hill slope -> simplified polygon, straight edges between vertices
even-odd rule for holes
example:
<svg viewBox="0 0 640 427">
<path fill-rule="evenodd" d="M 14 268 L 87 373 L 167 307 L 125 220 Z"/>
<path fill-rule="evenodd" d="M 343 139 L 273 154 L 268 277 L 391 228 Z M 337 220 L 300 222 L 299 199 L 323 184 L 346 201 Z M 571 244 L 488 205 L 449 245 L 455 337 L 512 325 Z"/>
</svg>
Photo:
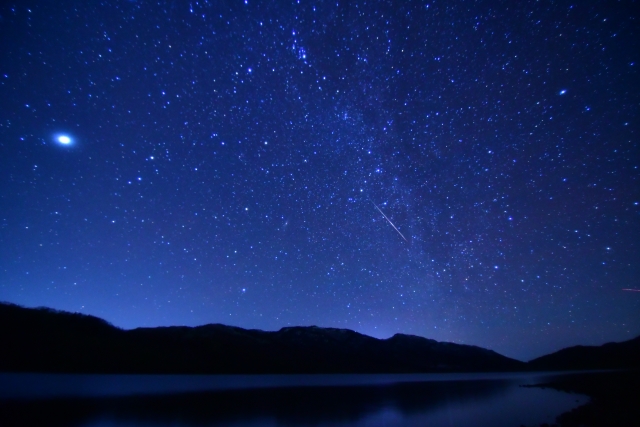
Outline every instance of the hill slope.
<svg viewBox="0 0 640 427">
<path fill-rule="evenodd" d="M 598 369 L 611 369 L 640 368 L 640 336 L 627 341 L 616 343 L 608 343 L 601 346 L 579 346 L 569 347 L 547 355 L 529 361 L 527 365 L 532 369 L 537 370 L 575 370 Z"/>
<path fill-rule="evenodd" d="M 27 372 L 158 373 L 365 373 L 503 371 L 526 369 L 524 363 L 478 347 L 439 342 L 416 336 L 397 334 L 388 339 L 381 340 L 345 329 L 311 327 L 291 327 L 272 332 L 245 329 L 217 324 L 194 327 L 165 327 L 124 330 L 115 327 L 96 317 L 57 311 L 44 308 L 30 309 L 11 304 L 0 303 L 0 343 L 5 350 L 0 353 L 0 371 Z"/>
</svg>

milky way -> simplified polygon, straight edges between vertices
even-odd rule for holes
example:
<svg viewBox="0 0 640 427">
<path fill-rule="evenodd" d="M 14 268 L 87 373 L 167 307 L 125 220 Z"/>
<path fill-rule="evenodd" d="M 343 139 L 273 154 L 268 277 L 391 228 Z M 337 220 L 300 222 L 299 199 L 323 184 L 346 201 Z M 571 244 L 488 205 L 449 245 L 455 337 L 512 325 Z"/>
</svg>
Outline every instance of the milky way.
<svg viewBox="0 0 640 427">
<path fill-rule="evenodd" d="M 100 316 L 120 327 L 221 323 L 272 330 L 292 324 L 348 328 L 381 338 L 399 332 L 485 347 L 525 360 L 568 345 L 628 339 L 640 334 L 640 296 L 636 292 L 640 270 L 640 154 L 638 136 L 640 34 L 637 2 L 495 1 L 374 2 L 138 1 L 72 2 L 0 5 L 0 299 L 28 306 L 46 306 Z M 59 136 L 72 135 L 66 145 Z"/>
</svg>

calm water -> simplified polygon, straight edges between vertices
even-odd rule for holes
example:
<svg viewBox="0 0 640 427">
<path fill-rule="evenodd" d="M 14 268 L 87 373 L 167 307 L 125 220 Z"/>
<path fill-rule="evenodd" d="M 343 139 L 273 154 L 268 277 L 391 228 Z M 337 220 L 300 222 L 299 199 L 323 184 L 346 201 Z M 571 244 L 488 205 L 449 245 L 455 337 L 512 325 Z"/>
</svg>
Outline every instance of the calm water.
<svg viewBox="0 0 640 427">
<path fill-rule="evenodd" d="M 557 415 L 587 402 L 587 397 L 548 389 L 524 388 L 519 385 L 548 382 L 558 374 L 422 374 L 400 375 L 263 375 L 257 376 L 175 375 L 93 375 L 19 374 L 0 374 L 0 425 L 24 425 L 35 422 L 39 425 L 112 426 L 414 426 L 475 426 L 482 425 L 518 427 L 522 425 L 531 426 L 554 422 Z"/>
</svg>

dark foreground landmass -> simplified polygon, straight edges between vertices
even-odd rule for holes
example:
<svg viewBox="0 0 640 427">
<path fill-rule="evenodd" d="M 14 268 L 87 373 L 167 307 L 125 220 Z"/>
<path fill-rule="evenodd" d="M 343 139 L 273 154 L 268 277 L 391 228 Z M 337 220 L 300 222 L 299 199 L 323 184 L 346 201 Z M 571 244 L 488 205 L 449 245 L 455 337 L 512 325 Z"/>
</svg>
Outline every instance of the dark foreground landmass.
<svg viewBox="0 0 640 427">
<path fill-rule="evenodd" d="M 567 348 L 525 363 L 480 347 L 442 342 L 412 335 L 397 334 L 387 339 L 378 339 L 346 329 L 307 327 L 289 327 L 272 332 L 215 324 L 193 327 L 171 327 L 120 329 L 97 317 L 42 308 L 33 309 L 5 303 L 0 303 L 0 361 L 0 372 L 103 373 L 212 374 L 369 373 L 470 372 L 545 370 L 640 369 L 640 337 L 620 343 L 609 343 L 602 346 L 579 346 Z"/>
<path fill-rule="evenodd" d="M 498 371 L 620 369 L 640 368 L 640 337 L 621 343 L 611 343 L 600 346 L 575 346 L 525 363 L 476 346 L 440 342 L 417 336 L 397 334 L 387 339 L 377 339 L 346 329 L 307 327 L 288 327 L 274 332 L 244 329 L 220 324 L 212 324 L 196 327 L 163 327 L 122 330 L 97 317 L 42 308 L 33 309 L 0 302 L 0 372 L 100 373 L 211 374 L 240 374 L 349 373 L 494 372 Z"/>
<path fill-rule="evenodd" d="M 557 418 L 560 426 L 637 426 L 640 415 L 640 337 L 622 343 L 609 343 L 602 346 L 576 346 L 524 363 L 479 347 L 440 342 L 420 337 L 400 334 L 381 340 L 344 329 L 309 327 L 291 327 L 272 332 L 245 329 L 217 324 L 194 327 L 166 327 L 123 330 L 95 317 L 43 308 L 30 309 L 0 302 L 0 372 L 198 374 L 391 373 L 625 369 L 624 372 L 600 372 L 562 377 L 541 386 L 591 396 L 591 402 Z M 339 421 L 361 418 L 375 408 L 391 403 L 408 413 L 441 403 L 451 393 L 462 398 L 476 399 L 501 392 L 508 383 L 468 381 L 437 384 L 400 384 L 392 386 L 342 387 L 311 387 L 196 393 L 165 396 L 144 396 L 109 398 L 59 398 L 47 400 L 0 400 L 0 425 L 79 425 L 95 419 L 158 421 L 170 419 L 194 425 L 210 424 L 223 420 L 272 418 Z"/>
<path fill-rule="evenodd" d="M 218 324 L 213 324 L 196 327 L 163 327 L 122 330 L 96 317 L 41 308 L 31 309 L 0 303 L 0 342 L 3 349 L 0 353 L 0 372 L 101 373 L 208 374 L 253 374 L 334 373 L 391 373 L 515 371 L 524 369 L 525 363 L 501 355 L 493 351 L 474 346 L 440 342 L 416 336 L 397 334 L 388 339 L 378 339 L 345 329 L 311 327 L 289 327 L 273 332 L 250 330 Z"/>
<path fill-rule="evenodd" d="M 531 387 L 551 388 L 562 391 L 588 395 L 592 400 L 586 404 L 578 407 L 557 417 L 557 426 L 564 427 L 609 427 L 613 426 L 620 427 L 624 426 L 637 427 L 640 423 L 640 371 L 597 372 L 588 374 L 565 375 L 548 383 L 533 385 Z"/>
<path fill-rule="evenodd" d="M 558 351 L 529 361 L 527 365 L 531 369 L 540 371 L 559 370 L 579 370 L 602 369 L 621 369 L 640 368 L 640 336 L 627 341 L 615 343 L 613 342 L 604 344 L 600 346 L 575 346 L 562 349 Z"/>
</svg>

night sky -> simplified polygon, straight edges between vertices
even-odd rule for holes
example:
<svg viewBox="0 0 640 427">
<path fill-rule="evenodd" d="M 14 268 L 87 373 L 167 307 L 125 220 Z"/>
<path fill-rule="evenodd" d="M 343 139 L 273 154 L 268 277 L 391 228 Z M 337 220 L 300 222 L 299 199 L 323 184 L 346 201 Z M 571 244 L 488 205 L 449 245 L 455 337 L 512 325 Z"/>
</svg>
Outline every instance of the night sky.
<svg viewBox="0 0 640 427">
<path fill-rule="evenodd" d="M 480 346 L 525 360 L 571 345 L 626 340 L 640 334 L 640 228 L 640 62 L 640 7 L 635 1 L 439 1 L 425 2 L 305 1 L 60 1 L 3 2 L 0 8 L 0 300 L 27 306 L 45 306 L 99 316 L 120 327 L 221 323 L 273 331 L 292 324 L 347 328 L 384 339 L 398 332 Z"/>
</svg>

